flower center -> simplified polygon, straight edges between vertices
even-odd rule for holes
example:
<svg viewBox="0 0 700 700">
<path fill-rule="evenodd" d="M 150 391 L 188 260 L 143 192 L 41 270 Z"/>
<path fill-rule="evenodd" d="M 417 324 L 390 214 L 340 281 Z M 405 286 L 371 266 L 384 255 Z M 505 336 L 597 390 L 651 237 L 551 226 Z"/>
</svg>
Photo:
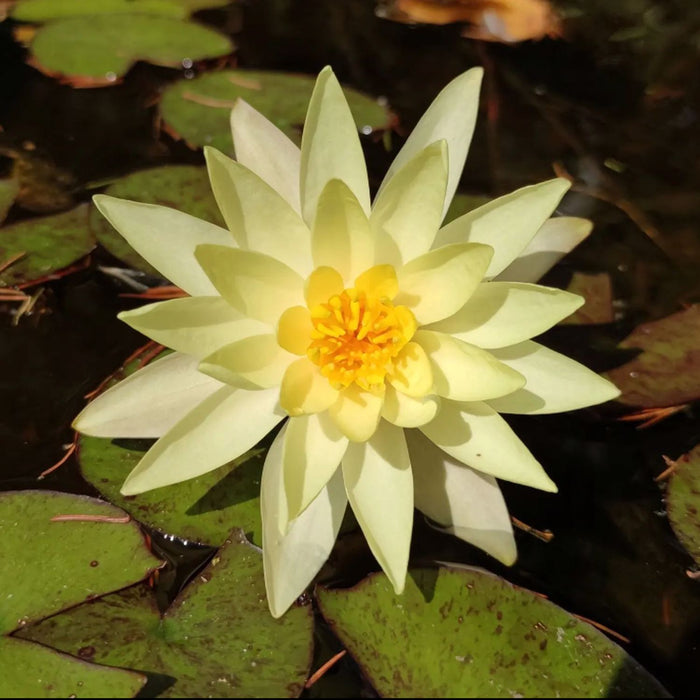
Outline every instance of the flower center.
<svg viewBox="0 0 700 700">
<path fill-rule="evenodd" d="M 381 391 L 387 373 L 392 373 L 394 360 L 416 331 L 416 323 L 412 313 L 406 306 L 394 306 L 389 300 L 369 297 L 366 293 L 355 288 L 350 288 L 330 298 L 328 302 L 317 306 L 311 311 L 312 329 L 311 335 L 312 341 L 308 347 L 307 355 L 336 389 L 346 388 L 354 382 L 363 389 L 375 392 Z"/>
</svg>

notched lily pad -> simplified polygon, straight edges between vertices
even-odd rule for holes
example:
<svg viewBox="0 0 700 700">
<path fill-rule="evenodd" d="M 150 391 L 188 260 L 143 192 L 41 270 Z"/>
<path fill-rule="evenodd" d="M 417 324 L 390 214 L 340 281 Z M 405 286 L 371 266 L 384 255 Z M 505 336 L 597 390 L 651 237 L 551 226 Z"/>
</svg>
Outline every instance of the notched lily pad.
<svg viewBox="0 0 700 700">
<path fill-rule="evenodd" d="M 300 128 L 304 121 L 308 104 L 316 79 L 309 76 L 263 71 L 230 70 L 202 75 L 192 80 L 182 80 L 174 83 L 163 92 L 160 107 L 162 117 L 172 133 L 182 138 L 193 148 L 211 145 L 228 154 L 234 154 L 230 130 L 230 112 L 237 98 L 242 98 L 263 114 L 294 141 L 300 142 Z M 344 92 L 358 127 L 364 133 L 387 127 L 390 119 L 389 111 L 374 99 L 355 90 L 345 88 Z"/>
<path fill-rule="evenodd" d="M 397 596 L 383 574 L 372 575 L 350 590 L 328 590 L 319 586 L 316 593 L 322 613 L 382 697 L 668 697 L 662 686 L 621 649 L 597 630 L 541 597 L 483 571 L 444 569 L 434 570 L 410 570 L 404 594 Z"/>
<path fill-rule="evenodd" d="M 130 174 L 115 181 L 105 190 L 105 194 L 126 199 L 172 207 L 191 215 L 223 227 L 225 224 L 220 214 L 210 186 L 206 168 L 194 166 L 163 166 Z M 141 257 L 110 224 L 93 205 L 90 213 L 89 224 L 99 243 L 113 255 L 131 267 L 159 277 L 159 272 Z"/>
<path fill-rule="evenodd" d="M 610 276 L 607 272 L 597 273 L 590 273 L 574 272 L 566 291 L 582 296 L 585 300 L 585 304 L 571 315 L 560 323 L 571 325 L 584 325 L 610 323 L 614 321 L 612 285 Z"/>
<path fill-rule="evenodd" d="M 665 500 L 669 521 L 676 535 L 681 543 L 699 566 L 700 564 L 700 444 L 674 462 L 674 470 L 668 484 L 668 489 Z"/>
<path fill-rule="evenodd" d="M 24 256 L 0 274 L 0 286 L 10 286 L 38 279 L 68 266 L 86 255 L 94 248 L 95 242 L 88 226 L 88 205 L 82 205 L 63 213 L 28 220 L 0 228 L 0 264 L 24 252 Z"/>
<path fill-rule="evenodd" d="M 157 65 L 177 67 L 186 59 L 194 61 L 226 55 L 235 48 L 229 38 L 207 27 L 169 17 L 134 14 L 112 14 L 72 17 L 56 20 L 40 27 L 31 42 L 32 62 L 42 72 L 78 86 L 102 86 L 112 84 L 127 72 L 136 61 L 143 60 Z"/>
<path fill-rule="evenodd" d="M 678 405 L 694 401 L 700 397 L 700 305 L 695 305 L 662 319 L 640 325 L 620 344 L 620 348 L 640 348 L 643 352 L 629 362 L 607 373 L 607 377 L 621 389 L 622 394 L 618 401 L 628 405 L 644 407 L 658 407 Z"/>
<path fill-rule="evenodd" d="M 234 541 L 228 541 L 207 567 L 185 589 L 162 616 L 157 611 L 152 592 L 144 587 L 135 587 L 68 611 L 22 631 L 21 636 L 76 654 L 90 648 L 92 661 L 115 666 L 137 668 L 160 677 L 164 688 L 158 697 L 295 697 L 300 694 L 311 663 L 313 615 L 310 606 L 292 608 L 282 619 L 272 619 L 266 603 L 261 554 L 238 534 Z"/>
</svg>

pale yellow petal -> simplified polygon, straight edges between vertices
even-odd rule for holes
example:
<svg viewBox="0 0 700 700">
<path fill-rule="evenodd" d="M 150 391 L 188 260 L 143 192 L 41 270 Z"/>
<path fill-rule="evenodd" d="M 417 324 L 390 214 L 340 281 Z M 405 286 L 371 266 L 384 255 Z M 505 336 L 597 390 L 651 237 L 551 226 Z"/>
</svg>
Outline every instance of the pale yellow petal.
<svg viewBox="0 0 700 700">
<path fill-rule="evenodd" d="M 402 349 L 394 360 L 392 372 L 387 378 L 390 384 L 402 393 L 412 397 L 422 397 L 433 390 L 433 374 L 430 361 L 424 349 L 417 342 L 409 342 Z"/>
<path fill-rule="evenodd" d="M 342 433 L 350 440 L 354 442 L 362 442 L 368 440 L 374 433 L 379 423 L 381 411 L 384 399 L 384 391 L 377 394 L 362 390 L 352 383 L 348 388 L 341 391 L 337 399 L 328 409 L 331 418 Z"/>
<path fill-rule="evenodd" d="M 289 352 L 299 355 L 305 355 L 308 347 L 311 341 L 310 334 L 312 330 L 311 316 L 308 309 L 304 306 L 294 306 L 285 310 L 281 316 L 277 328 L 277 339 L 280 346 Z"/>
<path fill-rule="evenodd" d="M 415 398 L 398 391 L 390 384 L 386 388 L 385 398 L 381 414 L 384 419 L 397 426 L 408 428 L 415 428 L 430 422 L 438 412 L 441 400 L 435 395 L 430 395 L 419 398 Z"/>
<path fill-rule="evenodd" d="M 316 268 L 307 279 L 305 285 L 305 297 L 308 308 L 313 309 L 316 305 L 327 303 L 332 296 L 341 294 L 344 288 L 343 278 L 338 271 L 331 267 L 324 266 Z"/>
<path fill-rule="evenodd" d="M 289 364 L 282 379 L 280 390 L 280 403 L 283 409 L 291 416 L 297 416 L 303 414 L 317 413 L 325 410 L 338 400 L 339 392 L 331 386 L 326 377 L 321 374 L 317 366 L 306 358 L 301 358 Z"/>
<path fill-rule="evenodd" d="M 386 264 L 374 266 L 365 271 L 357 277 L 354 284 L 355 288 L 366 293 L 368 296 L 381 299 L 393 300 L 399 291 L 397 275 L 393 266 Z"/>
</svg>

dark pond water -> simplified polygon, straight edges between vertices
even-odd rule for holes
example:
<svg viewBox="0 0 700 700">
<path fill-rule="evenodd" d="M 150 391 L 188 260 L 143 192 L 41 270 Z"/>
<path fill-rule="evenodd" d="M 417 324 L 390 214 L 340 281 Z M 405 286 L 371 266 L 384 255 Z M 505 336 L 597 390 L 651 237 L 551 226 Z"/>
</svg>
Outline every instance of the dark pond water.
<svg viewBox="0 0 700 700">
<path fill-rule="evenodd" d="M 633 2 L 563 2 L 565 39 L 508 45 L 462 39 L 459 26 L 411 26 L 376 18 L 372 0 L 253 0 L 202 14 L 201 18 L 231 33 L 239 47 L 231 62 L 240 66 L 310 73 L 330 63 L 343 83 L 387 99 L 399 120 L 388 152 L 381 138 L 364 139 L 371 175 L 375 186 L 403 139 L 436 92 L 456 74 L 477 63 L 486 67 L 483 107 L 460 190 L 468 193 L 494 195 L 552 176 L 555 162 L 576 178 L 580 187 L 566 198 L 559 213 L 590 217 L 596 223 L 594 234 L 544 281 L 566 286 L 574 271 L 610 273 L 614 292 L 615 322 L 553 330 L 544 341 L 600 371 L 619 365 L 630 356 L 614 348 L 640 321 L 667 315 L 700 295 L 698 217 L 700 213 L 699 11 L 695 2 Z M 624 410 L 610 406 L 565 415 L 513 420 L 513 426 L 561 488 L 556 497 L 503 483 L 511 514 L 534 527 L 554 532 L 551 543 L 518 532 L 519 562 L 506 570 L 462 543 L 428 536 L 419 522 L 413 561 L 446 560 L 477 564 L 546 595 L 565 608 L 603 623 L 631 640 L 625 647 L 676 696 L 696 696 L 700 657 L 700 585 L 684 575 L 692 563 L 672 533 L 664 513 L 663 491 L 652 478 L 664 469 L 662 454 L 676 457 L 700 442 L 699 414 L 693 406 L 644 431 L 616 420 Z M 116 262 L 98 249 L 89 268 L 47 285 L 36 310 L 13 325 L 12 305 L 0 307 L 0 452 L 0 490 L 43 487 L 92 494 L 72 460 L 40 483 L 35 477 L 62 455 L 62 445 L 71 441 L 70 421 L 84 404 L 82 397 L 144 341 L 114 317 L 126 304 L 114 282 L 99 272 L 96 264 Z M 154 128 L 158 93 L 183 72 L 138 64 L 122 84 L 110 88 L 77 90 L 61 85 L 25 64 L 25 52 L 12 40 L 12 22 L 0 23 L 0 166 L 7 173 L 19 164 L 34 177 L 35 196 L 68 202 L 89 201 L 93 184 L 140 168 L 168 163 L 203 163 L 201 155 Z M 350 582 L 365 573 L 354 558 L 345 577 Z M 27 208 L 14 207 L 9 222 L 33 215 Z"/>
</svg>

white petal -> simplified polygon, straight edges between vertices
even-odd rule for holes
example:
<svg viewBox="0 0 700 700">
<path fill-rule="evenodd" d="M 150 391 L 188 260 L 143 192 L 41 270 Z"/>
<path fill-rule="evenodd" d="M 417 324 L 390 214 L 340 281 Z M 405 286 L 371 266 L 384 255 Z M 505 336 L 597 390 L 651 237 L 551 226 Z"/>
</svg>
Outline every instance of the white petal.
<svg viewBox="0 0 700 700">
<path fill-rule="evenodd" d="M 122 488 L 123 495 L 133 495 L 159 487 L 177 483 L 211 471 L 238 457 L 252 447 L 285 417 L 277 405 L 278 390 L 248 391 L 224 386 L 200 403 L 172 427 L 146 454 L 128 476 Z"/>
<path fill-rule="evenodd" d="M 241 248 L 266 254 L 282 261 L 305 278 L 312 270 L 311 251 L 311 234 L 305 223 L 280 194 L 273 189 L 254 173 L 213 148 L 207 147 L 205 153 L 212 188 L 222 214 L 233 236 Z"/>
<path fill-rule="evenodd" d="M 133 328 L 159 343 L 175 350 L 201 359 L 223 346 L 240 339 L 271 331 L 270 327 L 262 322 L 247 318 L 235 310 L 221 297 L 210 297 L 206 296 L 176 299 L 145 305 L 132 310 L 118 314 L 119 318 Z"/>
<path fill-rule="evenodd" d="M 299 181 L 300 163 L 300 149 L 284 133 L 265 117 L 243 100 L 238 99 L 231 113 L 231 126 L 236 158 L 240 163 L 255 173 L 283 197 L 297 213 L 301 214 Z"/>
<path fill-rule="evenodd" d="M 375 557 L 388 577 L 397 594 L 402 592 L 405 584 L 413 520 L 413 481 L 409 456 L 402 429 L 383 421 L 368 442 L 350 444 L 343 460 L 342 467 L 347 495 L 354 512 Z"/>
<path fill-rule="evenodd" d="M 449 334 L 463 341 L 488 349 L 509 346 L 544 332 L 571 314 L 585 302 L 582 297 L 558 289 L 531 284 L 504 282 L 487 282 L 480 285 L 462 308 L 452 316 L 429 326 L 429 329 Z"/>
<path fill-rule="evenodd" d="M 443 400 L 440 411 L 432 422 L 421 427 L 421 431 L 440 448 L 458 461 L 478 470 L 496 477 L 547 491 L 556 492 L 556 487 L 526 447 L 497 412 L 485 403 L 471 403 Z"/>
<path fill-rule="evenodd" d="M 590 234 L 593 224 L 590 220 L 574 217 L 555 217 L 547 220 L 540 228 L 535 236 L 515 260 L 498 275 L 496 279 L 507 281 L 536 282 L 565 255 L 576 247 Z"/>
<path fill-rule="evenodd" d="M 313 224 L 319 197 L 328 182 L 333 179 L 343 180 L 355 196 L 367 216 L 370 211 L 369 190 L 366 167 L 356 125 L 341 88 L 330 67 L 326 67 L 319 74 L 308 108 L 302 137 L 300 175 L 301 196 L 303 217 L 309 226 Z"/>
<path fill-rule="evenodd" d="M 334 545 L 347 505 L 341 470 L 337 469 L 335 474 L 299 517 L 290 522 L 286 535 L 281 535 L 280 518 L 286 518 L 286 514 L 281 512 L 280 505 L 283 501 L 282 438 L 280 433 L 275 440 L 267 455 L 261 481 L 261 507 L 263 531 L 263 562 L 268 603 L 272 615 L 277 618 L 283 615 L 314 578 L 327 559 Z"/>
<path fill-rule="evenodd" d="M 506 565 L 511 565 L 516 561 L 517 553 L 510 517 L 498 484 L 493 477 L 479 472 L 451 458 L 416 430 L 406 432 L 414 478 L 415 498 L 416 507 L 450 533 L 480 548 Z"/>
<path fill-rule="evenodd" d="M 447 211 L 458 185 L 471 141 L 479 106 L 479 91 L 483 74 L 483 69 L 476 67 L 460 75 L 450 82 L 438 95 L 423 115 L 389 169 L 380 188 L 380 194 L 400 169 L 419 152 L 434 142 L 445 139 L 448 145 L 449 171 L 443 214 Z"/>
<path fill-rule="evenodd" d="M 330 417 L 341 432 L 353 442 L 362 442 L 370 438 L 377 428 L 380 418 L 381 410 L 384 399 L 384 393 L 378 394 L 363 390 L 353 383 L 348 387 L 340 391 L 336 400 L 328 409 Z"/>
<path fill-rule="evenodd" d="M 235 242 L 229 231 L 210 223 L 168 207 L 123 200 L 105 195 L 96 195 L 92 199 L 99 210 L 135 250 L 166 278 L 192 296 L 216 294 L 216 290 L 194 257 L 195 248 L 201 244 L 211 244 L 234 247 Z"/>
<path fill-rule="evenodd" d="M 457 243 L 471 242 L 491 245 L 495 252 L 485 276 L 494 277 L 503 271 L 515 258 L 519 256 L 534 237 L 542 225 L 552 213 L 571 184 L 568 180 L 558 178 L 524 188 L 499 198 L 463 215 L 440 229 L 435 239 L 434 247 Z"/>
<path fill-rule="evenodd" d="M 197 405 L 222 387 L 221 383 L 197 370 L 198 359 L 179 353 L 173 353 L 142 368 L 95 398 L 75 419 L 72 427 L 81 433 L 98 437 L 147 438 L 157 438 L 162 436 Z"/>
<path fill-rule="evenodd" d="M 573 410 L 614 399 L 621 393 L 611 382 L 590 370 L 583 365 L 563 355 L 532 341 L 526 341 L 517 345 L 492 351 L 502 362 L 522 373 L 526 378 L 526 386 L 510 395 L 487 402 L 496 410 L 507 413 L 543 414 Z"/>
<path fill-rule="evenodd" d="M 387 385 L 384 402 L 381 415 L 384 419 L 397 426 L 411 428 L 423 425 L 431 421 L 439 411 L 440 399 L 435 395 L 430 395 L 419 398 L 411 397 L 395 389 L 392 385 Z"/>
</svg>

